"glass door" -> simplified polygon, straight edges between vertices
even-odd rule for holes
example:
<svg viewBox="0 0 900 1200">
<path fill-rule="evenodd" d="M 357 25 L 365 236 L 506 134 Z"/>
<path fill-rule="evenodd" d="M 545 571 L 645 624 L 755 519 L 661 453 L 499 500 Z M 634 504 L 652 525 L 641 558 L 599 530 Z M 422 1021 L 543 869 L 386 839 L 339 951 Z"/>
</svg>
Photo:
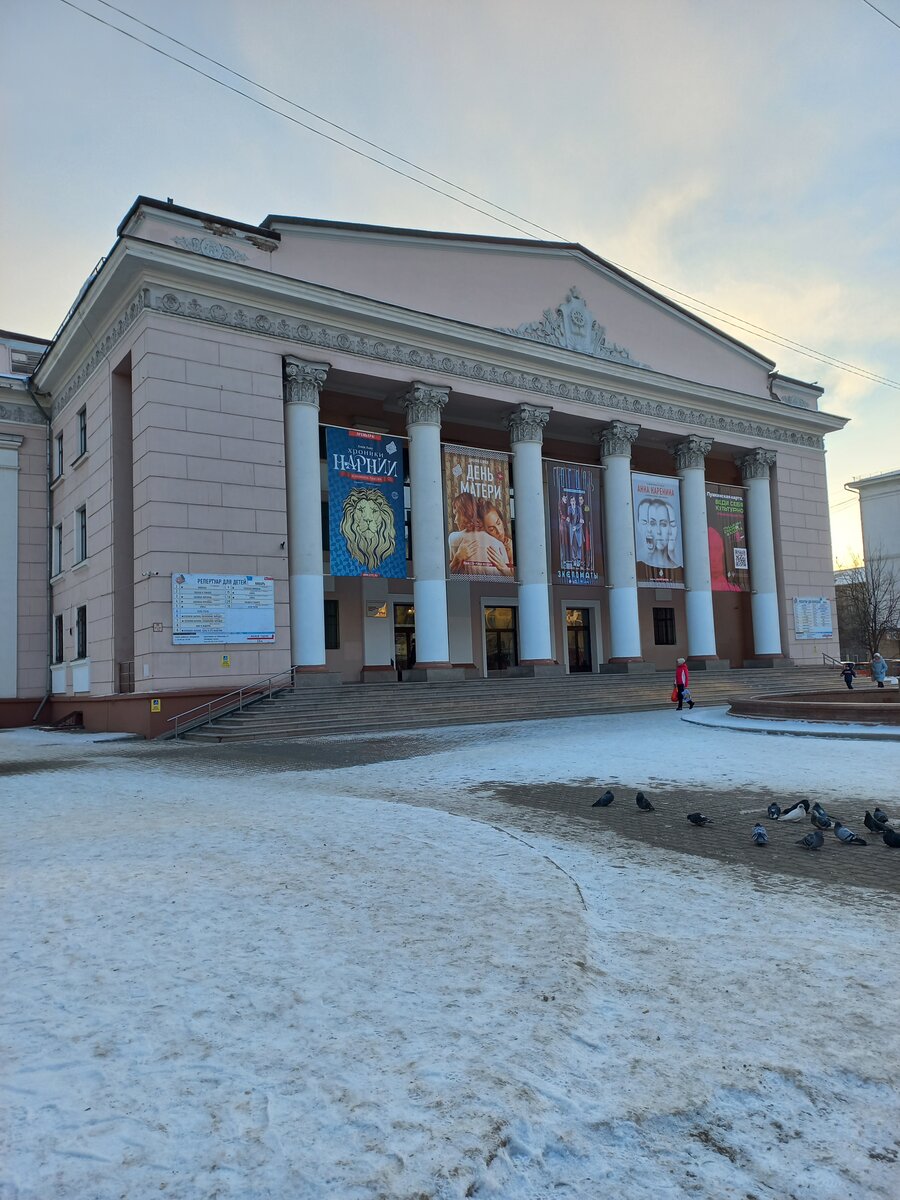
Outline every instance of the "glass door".
<svg viewBox="0 0 900 1200">
<path fill-rule="evenodd" d="M 566 608 L 566 620 L 569 673 L 592 672 L 592 653 L 589 614 L 589 609 Z"/>
<path fill-rule="evenodd" d="M 517 609 L 513 607 L 486 607 L 484 611 L 486 655 L 487 672 L 507 670 L 518 665 L 517 624 Z"/>
<path fill-rule="evenodd" d="M 415 620 L 414 606 L 406 604 L 394 604 L 394 632 L 395 652 L 394 661 L 398 674 L 404 670 L 411 669 L 415 664 L 416 658 Z"/>
</svg>

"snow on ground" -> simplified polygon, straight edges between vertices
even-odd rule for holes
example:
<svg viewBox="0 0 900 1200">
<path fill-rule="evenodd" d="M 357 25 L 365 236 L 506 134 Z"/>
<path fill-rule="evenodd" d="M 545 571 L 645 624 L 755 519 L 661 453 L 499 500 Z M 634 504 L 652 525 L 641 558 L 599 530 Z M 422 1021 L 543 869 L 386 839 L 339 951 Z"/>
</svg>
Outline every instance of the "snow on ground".
<svg viewBox="0 0 900 1200">
<path fill-rule="evenodd" d="M 0 732 L 5 893 L 1 950 L 6 968 L 0 1089 L 6 1144 L 0 1174 L 1 1200 L 142 1200 L 147 1197 L 259 1200 L 496 1197 L 524 1200 L 548 1197 L 866 1200 L 898 1194 L 896 896 L 772 876 L 762 882 L 745 871 L 611 837 L 596 842 L 558 814 L 516 808 L 490 797 L 489 783 L 652 778 L 727 789 L 754 786 L 881 798 L 898 762 L 898 747 L 701 730 L 659 713 L 419 733 L 427 752 L 403 758 L 408 735 L 398 735 L 392 760 L 329 770 L 228 770 L 204 773 L 210 758 L 189 745 L 158 747 Z"/>
</svg>

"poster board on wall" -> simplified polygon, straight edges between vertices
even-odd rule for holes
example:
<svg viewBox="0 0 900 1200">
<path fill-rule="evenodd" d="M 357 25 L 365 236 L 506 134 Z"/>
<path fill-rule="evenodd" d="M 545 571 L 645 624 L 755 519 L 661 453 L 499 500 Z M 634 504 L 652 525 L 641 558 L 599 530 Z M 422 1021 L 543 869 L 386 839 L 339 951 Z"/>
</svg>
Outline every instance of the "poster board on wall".
<svg viewBox="0 0 900 1200">
<path fill-rule="evenodd" d="M 746 488 L 706 482 L 706 497 L 711 586 L 713 591 L 750 592 L 750 580 L 746 509 Z"/>
<path fill-rule="evenodd" d="M 797 640 L 833 639 L 832 609 L 829 600 L 823 597 L 793 598 L 795 636 Z"/>
<path fill-rule="evenodd" d="M 210 575 L 177 573 L 172 575 L 173 645 L 250 644 L 270 644 L 275 642 L 274 578 L 248 575 Z"/>
<path fill-rule="evenodd" d="M 575 463 L 547 462 L 547 489 L 550 517 L 550 552 L 552 581 L 561 584 L 593 585 L 603 583 L 603 566 L 600 530 L 600 477 L 598 468 Z"/>
</svg>

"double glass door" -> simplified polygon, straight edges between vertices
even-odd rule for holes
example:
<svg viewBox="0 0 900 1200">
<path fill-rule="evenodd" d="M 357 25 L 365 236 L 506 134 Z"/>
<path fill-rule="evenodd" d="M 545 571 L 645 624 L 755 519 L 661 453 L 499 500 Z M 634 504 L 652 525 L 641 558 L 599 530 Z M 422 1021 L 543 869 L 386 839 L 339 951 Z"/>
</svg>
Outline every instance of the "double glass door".
<svg viewBox="0 0 900 1200">
<path fill-rule="evenodd" d="M 484 613 L 486 656 L 487 672 L 507 670 L 518 665 L 517 612 L 516 607 L 485 607 Z"/>
<path fill-rule="evenodd" d="M 568 668 L 570 673 L 587 672 L 592 671 L 592 652 L 589 615 L 589 609 L 566 608 L 566 617 Z"/>
</svg>

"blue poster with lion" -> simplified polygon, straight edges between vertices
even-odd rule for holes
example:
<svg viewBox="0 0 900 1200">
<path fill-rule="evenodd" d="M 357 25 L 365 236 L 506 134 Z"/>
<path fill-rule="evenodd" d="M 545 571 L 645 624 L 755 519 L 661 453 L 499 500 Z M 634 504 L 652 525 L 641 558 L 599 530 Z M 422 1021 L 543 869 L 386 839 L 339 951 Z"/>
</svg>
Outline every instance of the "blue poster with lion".
<svg viewBox="0 0 900 1200">
<path fill-rule="evenodd" d="M 406 578 L 407 572 L 404 495 L 403 439 L 366 431 L 329 427 L 326 432 L 329 516 L 330 573 L 334 576 L 366 576 L 386 578 Z"/>
</svg>

